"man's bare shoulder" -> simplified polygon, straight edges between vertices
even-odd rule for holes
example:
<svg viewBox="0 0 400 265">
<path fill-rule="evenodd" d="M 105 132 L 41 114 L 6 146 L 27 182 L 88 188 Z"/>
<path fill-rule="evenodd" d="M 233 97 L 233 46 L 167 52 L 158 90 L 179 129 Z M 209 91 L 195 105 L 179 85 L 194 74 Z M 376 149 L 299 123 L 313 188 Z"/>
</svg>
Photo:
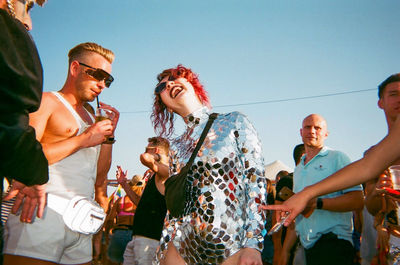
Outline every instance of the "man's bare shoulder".
<svg viewBox="0 0 400 265">
<path fill-rule="evenodd" d="M 33 121 L 37 120 L 45 126 L 42 142 L 53 142 L 62 140 L 70 137 L 76 135 L 79 128 L 76 120 L 71 113 L 65 106 L 57 97 L 57 96 L 50 92 L 43 93 L 41 106 L 36 116 L 33 116 Z"/>
<path fill-rule="evenodd" d="M 41 105 L 39 110 L 41 115 L 50 116 L 56 116 L 60 118 L 64 116 L 65 115 L 70 116 L 69 112 L 65 106 L 55 94 L 51 92 L 44 92 L 42 98 L 42 100 Z"/>
<path fill-rule="evenodd" d="M 42 108 L 47 111 L 50 112 L 56 108 L 60 107 L 61 103 L 62 104 L 56 96 L 51 92 L 44 92 L 42 97 L 41 108 Z"/>
</svg>

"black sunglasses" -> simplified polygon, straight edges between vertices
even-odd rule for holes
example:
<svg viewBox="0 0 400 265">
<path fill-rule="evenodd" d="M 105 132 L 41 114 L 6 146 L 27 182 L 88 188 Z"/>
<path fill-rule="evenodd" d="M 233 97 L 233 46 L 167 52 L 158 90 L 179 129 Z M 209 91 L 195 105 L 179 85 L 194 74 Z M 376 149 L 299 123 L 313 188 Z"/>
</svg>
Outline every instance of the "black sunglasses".
<svg viewBox="0 0 400 265">
<path fill-rule="evenodd" d="M 172 81 L 177 80 L 172 76 L 170 75 L 168 78 L 168 80 L 158 84 L 155 89 L 154 93 L 156 94 L 160 94 L 161 93 L 166 89 L 167 81 Z"/>
<path fill-rule="evenodd" d="M 87 74 L 92 77 L 99 81 L 105 81 L 105 85 L 106 87 L 110 87 L 111 84 L 114 80 L 114 78 L 108 73 L 102 69 L 98 68 L 95 68 L 86 64 L 79 62 L 78 62 L 79 64 L 84 66 L 90 68 L 85 71 L 86 73 Z"/>
</svg>

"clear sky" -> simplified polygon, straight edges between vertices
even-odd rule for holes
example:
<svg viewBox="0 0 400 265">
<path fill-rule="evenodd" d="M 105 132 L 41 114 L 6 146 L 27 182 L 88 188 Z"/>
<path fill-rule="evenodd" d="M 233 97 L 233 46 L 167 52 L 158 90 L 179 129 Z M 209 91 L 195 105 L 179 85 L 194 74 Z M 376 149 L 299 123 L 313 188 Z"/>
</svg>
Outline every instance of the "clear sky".
<svg viewBox="0 0 400 265">
<path fill-rule="evenodd" d="M 139 162 L 139 156 L 144 150 L 148 137 L 155 136 L 149 119 L 157 73 L 180 63 L 191 68 L 196 72 L 208 91 L 215 112 L 240 111 L 247 115 L 258 131 L 263 147 L 266 164 L 278 159 L 293 168 L 292 148 L 301 141 L 299 131 L 303 117 L 317 112 L 326 118 L 330 134 L 325 145 L 346 152 L 352 160 L 359 159 L 367 148 L 385 136 L 387 129 L 383 113 L 377 106 L 376 86 L 391 74 L 400 72 L 400 21 L 399 16 L 400 0 L 338 0 L 332 1 L 310 0 L 297 1 L 279 0 L 196 0 L 122 0 L 116 1 L 94 0 L 49 0 L 43 8 L 35 8 L 32 12 L 34 27 L 32 34 L 40 53 L 45 73 L 44 91 L 59 90 L 64 83 L 67 72 L 67 53 L 73 46 L 86 41 L 96 42 L 114 51 L 116 56 L 113 68 L 114 83 L 100 95 L 100 100 L 117 108 L 121 113 L 114 147 L 113 162 L 109 177 L 114 179 L 117 164 L 128 170 L 130 176 L 143 173 L 145 169 Z M 279 100 L 340 93 L 367 90 L 363 92 L 324 97 L 286 101 Z"/>
</svg>

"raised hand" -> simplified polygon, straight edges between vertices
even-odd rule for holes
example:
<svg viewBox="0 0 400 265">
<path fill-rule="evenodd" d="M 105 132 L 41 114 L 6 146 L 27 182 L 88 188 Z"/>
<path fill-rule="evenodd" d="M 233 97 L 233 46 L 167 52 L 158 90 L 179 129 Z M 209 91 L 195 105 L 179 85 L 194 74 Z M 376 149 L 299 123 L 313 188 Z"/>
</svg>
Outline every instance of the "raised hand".
<svg viewBox="0 0 400 265">
<path fill-rule="evenodd" d="M 117 165 L 116 177 L 119 184 L 123 184 L 127 182 L 128 181 L 127 178 L 127 171 L 126 169 L 125 173 L 119 165 Z"/>
</svg>

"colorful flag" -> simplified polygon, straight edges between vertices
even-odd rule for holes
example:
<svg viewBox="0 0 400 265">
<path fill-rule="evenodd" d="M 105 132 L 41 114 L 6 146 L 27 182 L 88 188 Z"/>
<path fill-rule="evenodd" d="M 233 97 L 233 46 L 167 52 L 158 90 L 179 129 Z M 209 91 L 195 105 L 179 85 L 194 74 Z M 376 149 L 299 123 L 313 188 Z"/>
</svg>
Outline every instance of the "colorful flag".
<svg viewBox="0 0 400 265">
<path fill-rule="evenodd" d="M 109 196 L 108 200 L 109 202 L 112 201 L 114 203 L 117 199 L 122 197 L 122 186 L 120 185 L 118 185 L 117 189 Z"/>
</svg>

